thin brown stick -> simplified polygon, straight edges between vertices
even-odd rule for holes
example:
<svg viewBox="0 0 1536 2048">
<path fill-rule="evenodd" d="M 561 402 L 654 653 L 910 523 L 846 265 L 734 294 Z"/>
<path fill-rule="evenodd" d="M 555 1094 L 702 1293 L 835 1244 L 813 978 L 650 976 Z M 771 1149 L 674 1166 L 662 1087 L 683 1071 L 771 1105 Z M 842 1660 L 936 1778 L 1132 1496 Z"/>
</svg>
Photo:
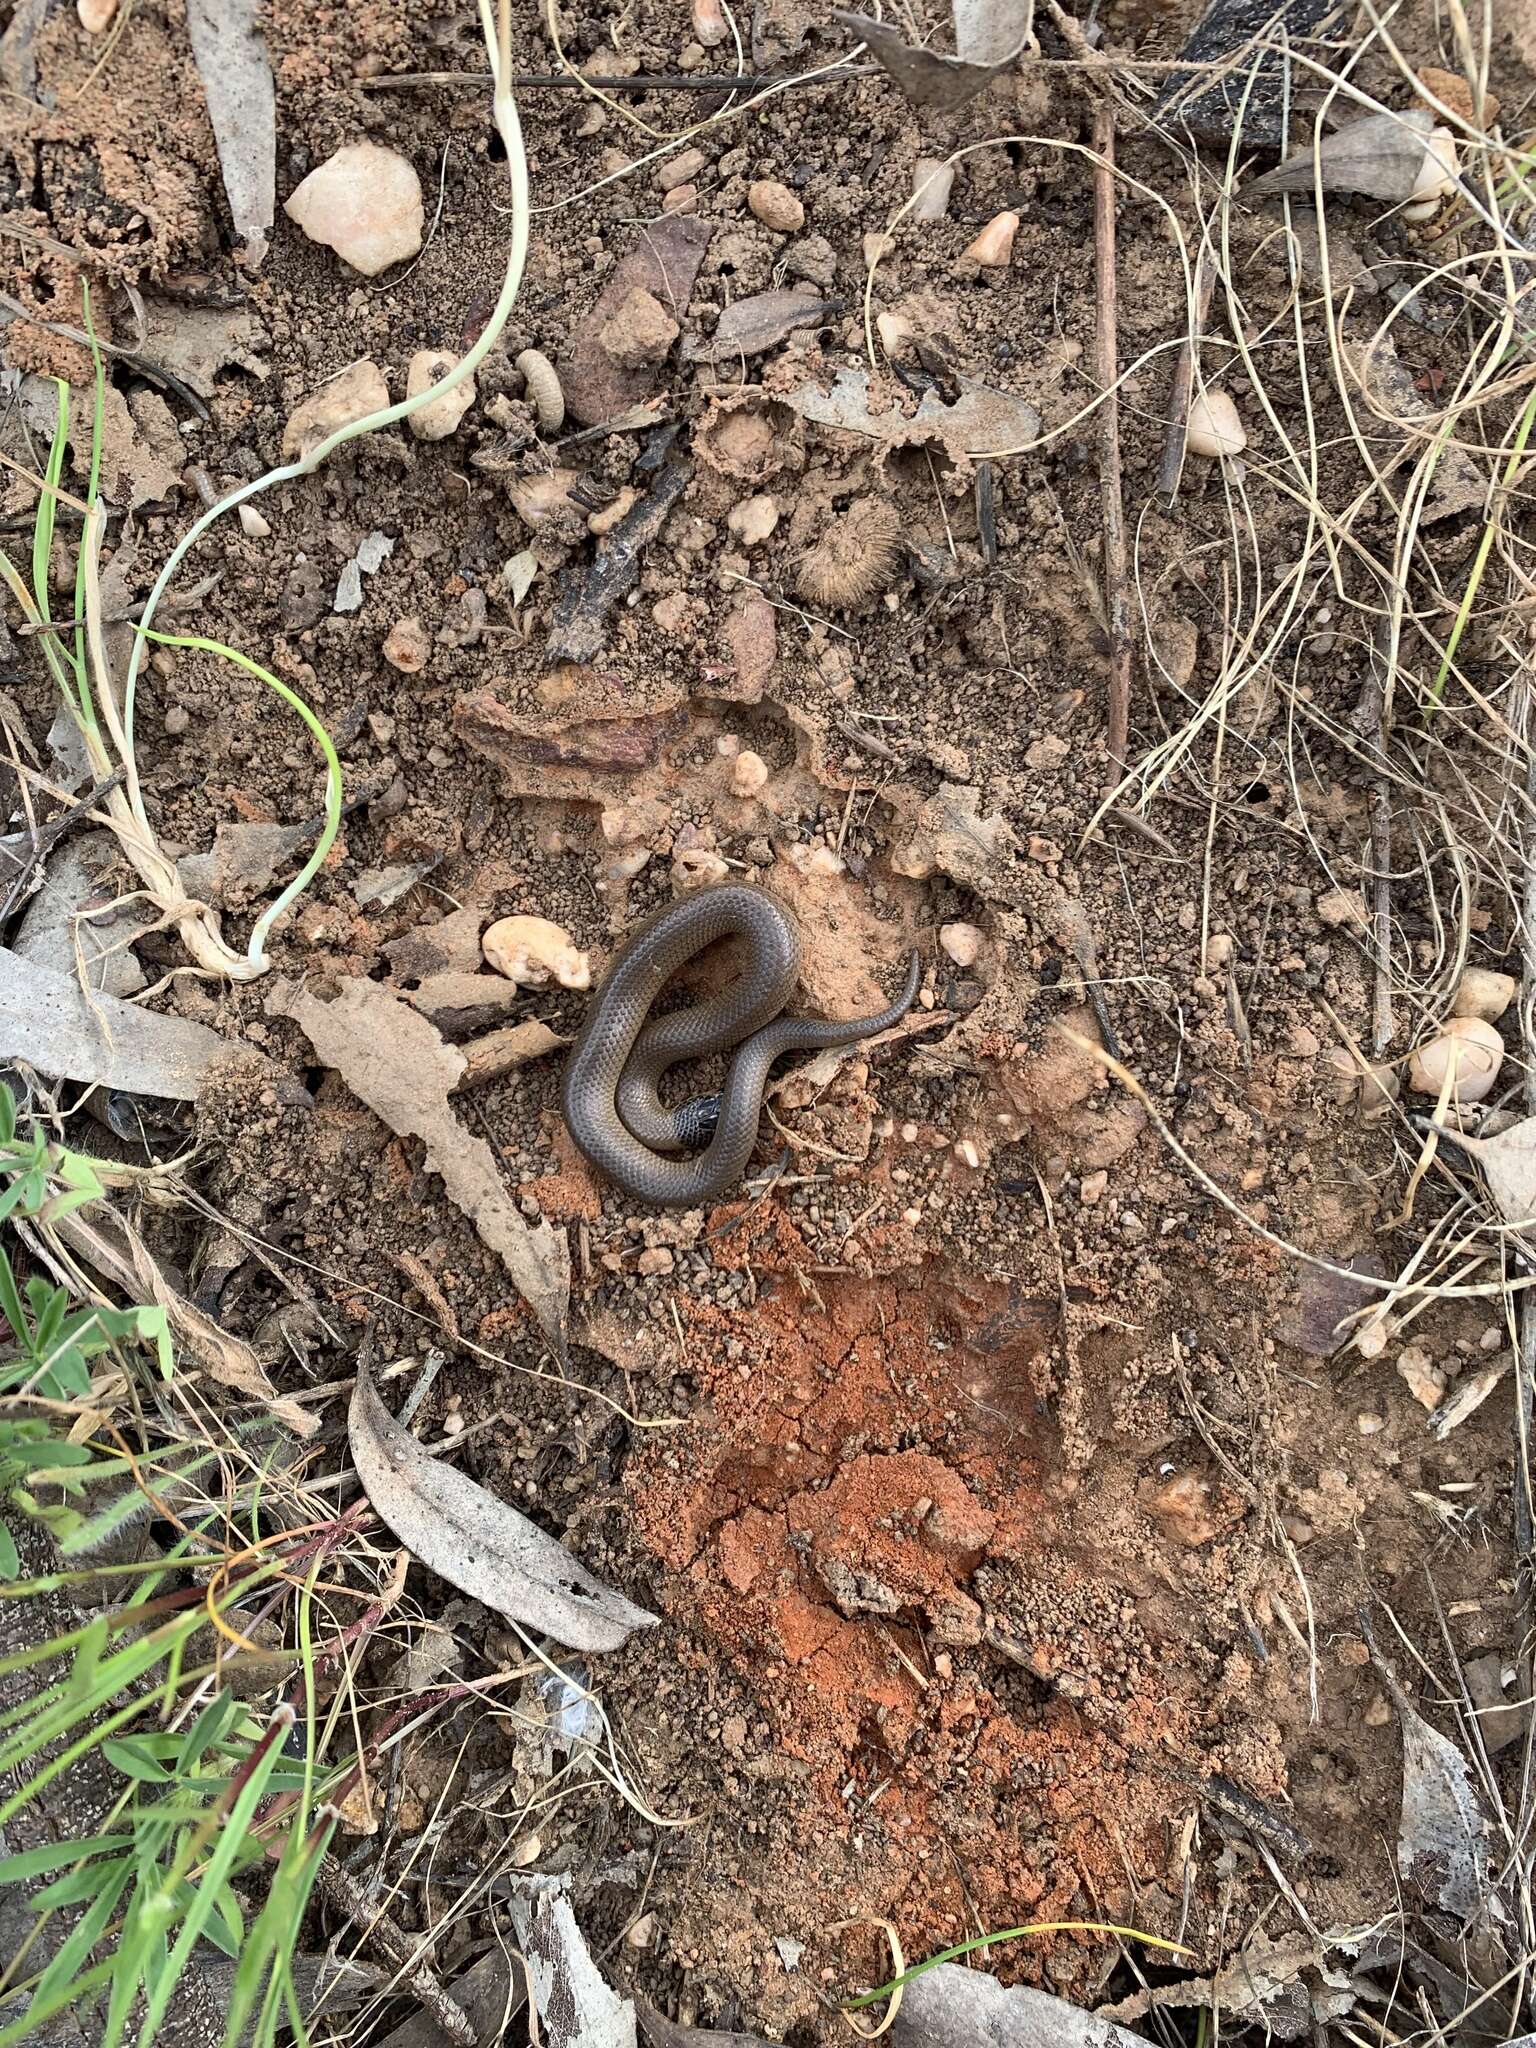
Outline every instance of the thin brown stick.
<svg viewBox="0 0 1536 2048">
<path fill-rule="evenodd" d="M 1203 247 L 1197 261 L 1195 288 L 1195 317 L 1193 331 L 1186 337 L 1177 357 L 1170 389 L 1164 444 L 1156 479 L 1156 492 L 1168 510 L 1177 494 L 1184 464 L 1187 424 L 1193 377 L 1194 347 L 1208 315 L 1215 279 L 1215 266 L 1207 262 Z"/>
<path fill-rule="evenodd" d="M 1385 766 L 1387 742 L 1385 672 L 1388 641 L 1386 633 L 1378 631 L 1361 703 L 1361 723 L 1375 765 L 1369 802 L 1370 854 L 1372 877 L 1370 952 L 1373 956 L 1374 978 L 1372 1041 L 1377 1058 L 1385 1052 L 1395 1032 L 1391 977 L 1392 915 L 1392 831 L 1391 782 Z"/>
<path fill-rule="evenodd" d="M 1103 511 L 1103 592 L 1111 661 L 1107 720 L 1111 786 L 1124 774 L 1127 754 L 1132 672 L 1132 650 L 1117 400 L 1118 360 L 1115 222 L 1115 109 L 1107 97 L 1096 113 L 1094 128 L 1094 202 L 1096 281 L 1097 375 L 1105 398 L 1100 408 L 1100 464 Z"/>
<path fill-rule="evenodd" d="M 423 1943 L 400 1930 L 345 1869 L 327 1854 L 318 1866 L 317 1889 L 354 1924 L 362 1938 L 375 1944 L 402 1973 L 401 1984 L 416 1997 L 441 2030 L 463 2048 L 475 2048 L 480 2036 L 472 2021 L 421 1958 Z"/>
</svg>

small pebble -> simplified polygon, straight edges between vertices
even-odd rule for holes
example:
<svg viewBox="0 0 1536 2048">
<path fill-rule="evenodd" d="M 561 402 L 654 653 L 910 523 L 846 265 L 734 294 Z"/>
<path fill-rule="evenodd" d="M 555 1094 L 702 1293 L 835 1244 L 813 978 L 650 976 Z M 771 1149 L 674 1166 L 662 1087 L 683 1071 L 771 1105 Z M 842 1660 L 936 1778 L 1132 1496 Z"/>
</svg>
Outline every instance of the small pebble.
<svg viewBox="0 0 1536 2048">
<path fill-rule="evenodd" d="M 768 766 L 761 756 L 750 750 L 743 750 L 737 754 L 732 767 L 731 786 L 734 796 L 745 799 L 756 794 L 766 783 L 769 777 Z"/>
<path fill-rule="evenodd" d="M 637 1261 L 637 1272 L 643 1277 L 653 1277 L 671 1273 L 675 1267 L 675 1255 L 670 1248 L 657 1246 L 642 1250 Z"/>
<path fill-rule="evenodd" d="M 1357 1414 L 1356 1425 L 1359 1436 L 1370 1437 L 1382 1431 L 1385 1426 L 1385 1418 L 1379 1414 L 1367 1411 Z"/>
<path fill-rule="evenodd" d="M 1232 397 L 1224 390 L 1217 389 L 1195 394 L 1190 402 L 1185 445 L 1190 452 L 1205 457 L 1224 457 L 1236 455 L 1246 446 L 1247 438 Z"/>
<path fill-rule="evenodd" d="M 415 439 L 426 442 L 435 442 L 452 436 L 475 400 L 477 390 L 472 376 L 438 396 L 428 397 L 408 419 L 409 430 Z M 431 391 L 461 360 L 456 354 L 439 349 L 424 349 L 413 354 L 408 365 L 406 390 L 409 399 Z"/>
<path fill-rule="evenodd" d="M 179 736 L 187 732 L 190 722 L 190 717 L 186 708 L 178 705 L 170 708 L 165 714 L 164 727 L 168 735 Z"/>
<path fill-rule="evenodd" d="M 941 926 L 939 936 L 941 948 L 956 965 L 967 968 L 976 962 L 984 942 L 984 935 L 975 925 L 963 922 L 954 922 Z"/>
<path fill-rule="evenodd" d="M 425 213 L 420 182 L 413 165 L 398 152 L 368 141 L 344 147 L 308 175 L 285 202 L 284 211 L 311 240 L 332 248 L 341 259 L 363 275 L 374 276 L 395 263 L 417 255 L 422 245 Z"/>
<path fill-rule="evenodd" d="M 1004 210 L 990 220 L 964 251 L 962 259 L 983 267 L 1003 268 L 1008 266 L 1020 222 L 1020 216 L 1012 210 Z"/>
<path fill-rule="evenodd" d="M 805 209 L 799 198 L 787 186 L 776 180 L 756 180 L 749 186 L 747 197 L 749 210 L 764 225 L 775 232 L 786 233 L 798 232 L 805 223 Z"/>
<path fill-rule="evenodd" d="M 419 618 L 408 616 L 397 621 L 384 640 L 382 651 L 385 659 L 400 672 L 410 674 L 417 673 L 426 665 L 430 652 L 430 640 Z"/>
<path fill-rule="evenodd" d="M 268 521 L 250 503 L 242 503 L 237 508 L 237 516 L 242 529 L 247 537 L 259 539 L 270 537 L 272 529 Z"/>
<path fill-rule="evenodd" d="M 683 151 L 658 165 L 655 175 L 655 184 L 665 194 L 680 186 L 692 183 L 705 168 L 708 160 L 701 149 L 694 147 Z"/>
<path fill-rule="evenodd" d="M 955 166 L 939 159 L 920 157 L 914 167 L 913 190 L 915 197 L 910 216 L 915 222 L 932 223 L 943 219 L 947 215 L 955 174 Z"/>
<path fill-rule="evenodd" d="M 740 501 L 727 513 L 727 526 L 732 535 L 748 547 L 760 545 L 771 536 L 779 522 L 779 508 L 772 495 L 758 494 Z"/>
</svg>

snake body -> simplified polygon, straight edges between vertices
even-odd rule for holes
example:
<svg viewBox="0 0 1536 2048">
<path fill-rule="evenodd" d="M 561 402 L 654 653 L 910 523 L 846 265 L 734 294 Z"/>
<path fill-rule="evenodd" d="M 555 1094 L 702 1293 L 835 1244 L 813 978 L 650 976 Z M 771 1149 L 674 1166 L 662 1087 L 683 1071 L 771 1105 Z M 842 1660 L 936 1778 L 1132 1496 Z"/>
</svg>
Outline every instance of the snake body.
<svg viewBox="0 0 1536 2048">
<path fill-rule="evenodd" d="M 763 891 L 722 883 L 669 904 L 632 934 L 616 955 L 576 1040 L 562 1083 L 562 1111 L 576 1146 L 603 1175 L 636 1200 L 666 1208 L 704 1205 L 741 1180 L 756 1139 L 764 1090 L 773 1061 L 787 1051 L 844 1045 L 888 1028 L 903 1016 L 915 997 L 920 965 L 914 953 L 901 997 L 877 1015 L 841 1021 L 784 1018 L 780 1014 L 799 976 L 800 940 L 790 916 Z M 648 1022 L 650 1009 L 672 975 L 707 946 L 733 934 L 744 942 L 748 960 L 743 974 L 717 997 Z M 735 1048 L 719 1101 L 668 1111 L 659 1100 L 659 1083 L 670 1066 Z M 708 1144 L 692 1158 L 666 1157 L 708 1135 Z"/>
</svg>

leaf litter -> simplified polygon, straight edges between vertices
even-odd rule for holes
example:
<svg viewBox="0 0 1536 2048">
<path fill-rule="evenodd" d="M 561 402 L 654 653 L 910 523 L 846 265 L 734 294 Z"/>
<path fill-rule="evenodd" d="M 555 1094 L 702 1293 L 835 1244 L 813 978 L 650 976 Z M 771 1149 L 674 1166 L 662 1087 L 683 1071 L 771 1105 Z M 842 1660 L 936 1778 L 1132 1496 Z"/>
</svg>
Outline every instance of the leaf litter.
<svg viewBox="0 0 1536 2048">
<path fill-rule="evenodd" d="M 566 1321 L 570 1290 L 570 1253 L 564 1234 L 547 1220 L 526 1222 L 505 1184 L 486 1140 L 465 1131 L 448 1102 L 465 1069 L 464 1056 L 444 1041 L 431 1022 L 394 994 L 365 979 L 342 977 L 335 998 L 326 1002 L 306 986 L 279 982 L 267 996 L 268 1013 L 292 1019 L 303 1030 L 323 1063 L 336 1069 L 355 1094 L 399 1136 L 419 1138 L 425 1148 L 427 1168 L 442 1178 L 446 1191 L 503 1263 L 559 1360 L 566 1361 Z"/>
<path fill-rule="evenodd" d="M 551 1636 L 571 1648 L 597 1654 L 618 1649 L 635 1630 L 656 1625 L 656 1618 L 597 1580 L 562 1546 L 530 1520 L 445 1461 L 430 1454 L 386 1409 L 365 1367 L 360 1365 L 348 1419 L 349 1441 L 358 1475 L 375 1511 L 415 1557 L 462 1592 L 537 1633 Z"/>
</svg>

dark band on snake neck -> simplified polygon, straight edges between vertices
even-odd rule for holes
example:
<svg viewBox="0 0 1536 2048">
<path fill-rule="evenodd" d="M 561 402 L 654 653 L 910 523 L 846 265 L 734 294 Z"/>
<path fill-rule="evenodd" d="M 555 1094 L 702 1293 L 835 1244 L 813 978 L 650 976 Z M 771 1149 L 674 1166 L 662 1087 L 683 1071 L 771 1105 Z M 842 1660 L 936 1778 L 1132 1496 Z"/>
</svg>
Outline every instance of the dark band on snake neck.
<svg viewBox="0 0 1536 2048">
<path fill-rule="evenodd" d="M 841 1021 L 784 1018 L 780 1014 L 799 977 L 800 939 L 787 911 L 759 888 L 723 883 L 666 905 L 619 949 L 578 1036 L 562 1081 L 562 1110 L 576 1146 L 603 1175 L 638 1201 L 671 1208 L 704 1205 L 740 1182 L 756 1141 L 764 1091 L 773 1060 L 788 1051 L 842 1046 L 889 1028 L 905 1014 L 915 997 L 921 967 L 914 953 L 902 995 L 874 1016 Z M 729 935 L 741 938 L 747 958 L 743 974 L 720 996 L 647 1022 L 654 1001 L 674 974 L 705 947 Z M 692 1158 L 669 1158 L 709 1128 L 708 1114 L 698 1103 L 669 1111 L 659 1102 L 658 1085 L 671 1065 L 734 1048 L 708 1146 Z"/>
</svg>

